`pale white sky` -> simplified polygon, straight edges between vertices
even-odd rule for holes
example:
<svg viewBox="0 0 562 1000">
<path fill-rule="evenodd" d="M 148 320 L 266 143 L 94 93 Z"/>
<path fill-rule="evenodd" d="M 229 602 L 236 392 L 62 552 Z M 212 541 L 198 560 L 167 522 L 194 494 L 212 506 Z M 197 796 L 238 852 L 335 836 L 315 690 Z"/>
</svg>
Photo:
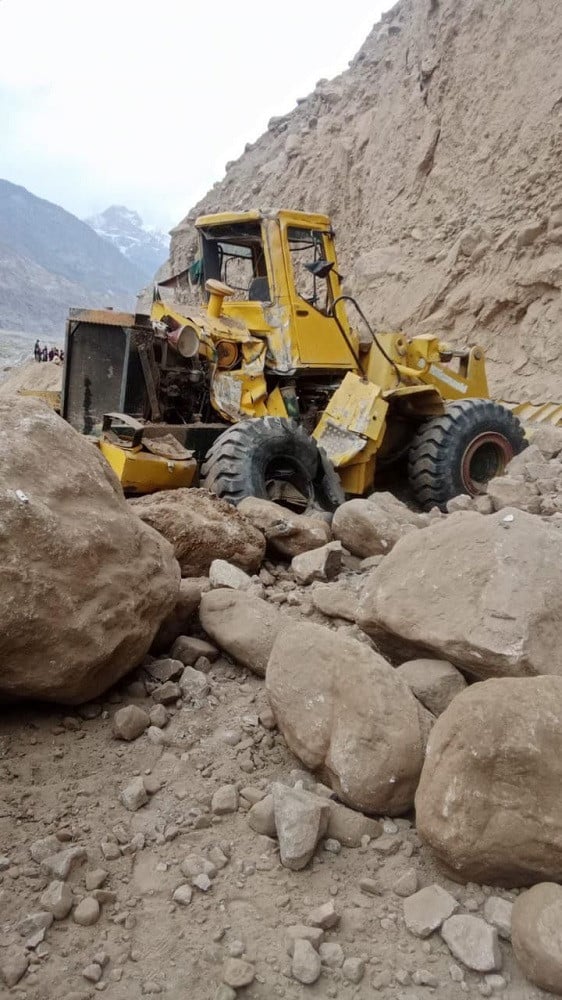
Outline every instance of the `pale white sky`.
<svg viewBox="0 0 562 1000">
<path fill-rule="evenodd" d="M 70 0 L 0 0 L 0 176 L 21 185 L 83 217 L 118 202 L 139 211 L 147 223 L 168 229 L 224 174 L 225 161 L 239 157 L 247 141 L 254 141 L 265 128 L 270 117 L 288 112 L 298 98 L 310 92 L 319 78 L 333 76 L 344 70 L 381 14 L 393 5 L 389 0 L 233 0 Z"/>
</svg>

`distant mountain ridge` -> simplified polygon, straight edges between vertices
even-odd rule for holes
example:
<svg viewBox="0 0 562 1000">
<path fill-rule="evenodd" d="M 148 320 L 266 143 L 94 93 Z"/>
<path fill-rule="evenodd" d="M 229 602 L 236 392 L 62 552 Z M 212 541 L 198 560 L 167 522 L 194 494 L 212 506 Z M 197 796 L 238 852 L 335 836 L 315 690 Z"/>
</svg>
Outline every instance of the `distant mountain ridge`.
<svg viewBox="0 0 562 1000">
<path fill-rule="evenodd" d="M 134 308 L 136 296 L 146 282 L 146 273 L 111 243 L 101 237 L 86 223 L 57 205 L 36 196 L 23 187 L 0 179 L 0 328 L 46 334 L 62 334 L 68 309 L 75 306 Z"/>
<path fill-rule="evenodd" d="M 103 212 L 85 219 L 86 223 L 93 228 L 98 235 L 112 244 L 143 273 L 146 282 L 150 281 L 155 273 L 168 257 L 170 240 L 169 235 L 144 225 L 141 216 L 135 211 L 120 205 L 112 205 Z"/>
</svg>

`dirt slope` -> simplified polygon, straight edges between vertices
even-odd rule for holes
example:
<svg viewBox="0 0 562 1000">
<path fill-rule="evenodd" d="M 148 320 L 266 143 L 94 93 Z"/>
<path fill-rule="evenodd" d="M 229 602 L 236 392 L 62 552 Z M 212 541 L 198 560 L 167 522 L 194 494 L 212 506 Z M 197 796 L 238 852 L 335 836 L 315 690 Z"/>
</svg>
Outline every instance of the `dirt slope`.
<svg viewBox="0 0 562 1000">
<path fill-rule="evenodd" d="M 494 392 L 512 398 L 559 397 L 562 356 L 558 332 L 562 318 L 562 176 L 557 168 L 561 148 L 562 68 L 558 55 L 562 41 L 562 6 L 555 0 L 497 0 L 402 0 L 374 29 L 346 72 L 332 81 L 324 81 L 288 115 L 270 121 L 268 131 L 251 146 L 173 232 L 170 267 L 177 274 L 193 256 L 193 221 L 199 212 L 272 205 L 330 212 L 337 231 L 341 267 L 350 289 L 359 295 L 379 328 L 404 327 L 409 332 L 435 330 L 458 343 L 479 342 L 487 349 Z"/>
<path fill-rule="evenodd" d="M 50 391 L 61 391 L 63 366 L 58 362 L 53 361 L 39 364 L 33 360 L 22 365 L 9 369 L 4 378 L 0 373 L 0 399 L 23 390 Z"/>
</svg>

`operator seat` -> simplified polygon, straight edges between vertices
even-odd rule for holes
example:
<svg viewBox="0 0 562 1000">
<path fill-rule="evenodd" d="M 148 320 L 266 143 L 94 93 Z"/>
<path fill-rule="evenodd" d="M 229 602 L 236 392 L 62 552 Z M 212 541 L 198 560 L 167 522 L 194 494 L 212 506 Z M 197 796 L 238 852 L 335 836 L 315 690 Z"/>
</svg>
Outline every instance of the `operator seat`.
<svg viewBox="0 0 562 1000">
<path fill-rule="evenodd" d="M 267 276 L 259 276 L 252 279 L 248 289 L 248 300 L 251 301 L 270 302 L 271 298 L 269 284 Z"/>
</svg>

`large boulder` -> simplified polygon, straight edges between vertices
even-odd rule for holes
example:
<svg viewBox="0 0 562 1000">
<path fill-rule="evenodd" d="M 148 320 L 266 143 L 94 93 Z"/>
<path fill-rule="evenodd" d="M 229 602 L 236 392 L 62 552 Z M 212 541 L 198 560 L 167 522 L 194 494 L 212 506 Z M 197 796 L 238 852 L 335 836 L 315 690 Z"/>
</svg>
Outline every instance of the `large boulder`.
<svg viewBox="0 0 562 1000">
<path fill-rule="evenodd" d="M 195 577 L 207 575 L 214 559 L 223 559 L 251 574 L 258 571 L 265 553 L 265 540 L 263 534 L 233 506 L 203 489 L 178 489 L 162 491 L 130 500 L 131 507 L 141 519 L 162 534 L 173 546 L 183 577 Z"/>
<path fill-rule="evenodd" d="M 333 535 L 353 554 L 361 558 L 388 554 L 399 539 L 418 528 L 427 526 L 431 521 L 428 515 L 414 512 L 390 493 L 375 493 L 367 499 L 352 499 L 341 505 L 334 514 L 332 525 Z"/>
<path fill-rule="evenodd" d="M 216 589 L 202 595 L 200 607 L 200 621 L 207 634 L 226 652 L 238 662 L 260 676 L 264 676 L 271 650 L 281 624 L 288 621 L 272 604 L 245 592 L 226 589 Z"/>
<path fill-rule="evenodd" d="M 291 559 L 300 554 L 325 545 L 333 539 L 329 524 L 319 515 L 299 515 L 271 501 L 247 496 L 238 506 L 238 510 L 259 530 L 265 535 L 269 551 L 274 555 Z"/>
<path fill-rule="evenodd" d="M 94 444 L 82 437 L 40 401 L 14 398 L 0 403 L 0 696 L 77 703 L 96 697 L 143 659 L 162 621 L 177 602 L 180 574 L 171 545 L 133 515 L 110 468 Z"/>
<path fill-rule="evenodd" d="M 518 887 L 546 879 L 562 880 L 562 756 L 560 752 L 560 733 L 562 729 L 562 677 L 492 679 L 469 687 L 455 698 L 436 722 L 429 737 L 424 765 L 416 797 L 417 830 L 456 880 Z"/>
<path fill-rule="evenodd" d="M 516 899 L 512 915 L 512 943 L 516 959 L 527 979 L 543 989 L 560 996 L 562 995 L 562 888 L 557 884 L 546 882 L 535 885 Z"/>
<path fill-rule="evenodd" d="M 409 688 L 385 660 L 365 644 L 318 625 L 292 621 L 290 627 L 278 630 L 267 668 L 266 685 L 269 698 L 277 723 L 292 751 L 309 769 L 319 771 L 322 778 L 335 790 L 342 801 L 365 812 L 397 815 L 411 808 L 423 761 L 424 737 L 417 703 Z"/>
<path fill-rule="evenodd" d="M 513 508 L 486 517 L 472 512 L 457 512 L 419 532 L 415 532 L 402 539 L 368 579 L 359 608 L 358 623 L 375 640 L 385 654 L 404 660 L 429 653 L 446 660 L 478 679 L 562 673 L 562 658 L 559 639 L 562 626 L 562 533 L 555 524 Z"/>
</svg>

